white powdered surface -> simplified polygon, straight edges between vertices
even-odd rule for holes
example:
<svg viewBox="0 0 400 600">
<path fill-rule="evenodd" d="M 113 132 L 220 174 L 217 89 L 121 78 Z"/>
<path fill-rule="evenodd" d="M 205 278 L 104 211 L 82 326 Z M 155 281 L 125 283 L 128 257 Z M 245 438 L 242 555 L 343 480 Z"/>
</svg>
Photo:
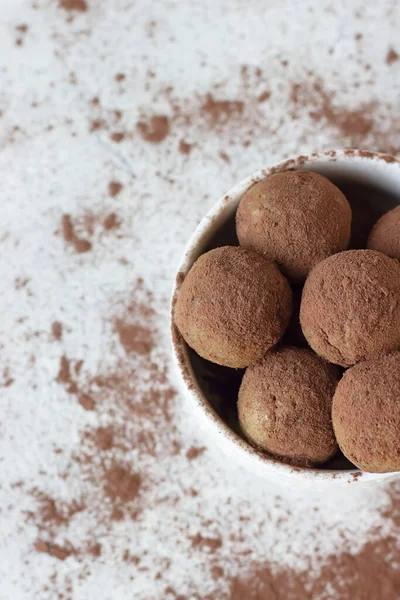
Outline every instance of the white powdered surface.
<svg viewBox="0 0 400 600">
<path fill-rule="evenodd" d="M 400 60 L 386 60 L 389 49 L 400 51 L 398 28 L 400 6 L 398 2 L 230 0 L 176 1 L 86 0 L 63 1 L 79 10 L 66 10 L 58 0 L 0 0 L 0 163 L 1 185 L 0 256 L 1 363 L 0 464 L 0 599 L 154 600 L 232 598 L 229 579 L 248 575 L 255 563 L 315 573 L 329 556 L 347 550 L 356 554 L 366 542 L 398 531 L 390 518 L 381 515 L 390 504 L 389 487 L 370 488 L 354 485 L 338 493 L 313 493 L 284 488 L 256 479 L 232 463 L 198 427 L 184 398 L 170 391 L 175 385 L 170 354 L 168 303 L 176 266 L 192 230 L 217 199 L 243 177 L 272 162 L 316 150 L 354 146 L 396 152 L 399 139 Z M 121 324 L 145 328 L 139 332 L 145 348 L 129 348 L 117 333 Z M 99 427 L 109 427 L 113 441 L 102 446 L 92 439 Z M 165 138 L 159 141 L 150 124 L 152 115 L 161 115 Z M 70 215 L 75 238 L 62 229 L 62 215 Z M 77 252 L 76 238 L 90 241 L 86 252 Z M 54 321 L 63 325 L 60 341 L 51 333 Z M 124 186 L 114 197 L 108 193 L 112 180 Z M 189 152 L 178 151 L 181 140 L 192 145 Z M 114 480 L 106 477 L 116 465 L 121 469 Z M 113 141 L 114 133 L 125 133 L 122 141 Z M 168 400 L 167 415 L 158 406 Z M 64 355 L 64 375 L 59 369 Z"/>
</svg>

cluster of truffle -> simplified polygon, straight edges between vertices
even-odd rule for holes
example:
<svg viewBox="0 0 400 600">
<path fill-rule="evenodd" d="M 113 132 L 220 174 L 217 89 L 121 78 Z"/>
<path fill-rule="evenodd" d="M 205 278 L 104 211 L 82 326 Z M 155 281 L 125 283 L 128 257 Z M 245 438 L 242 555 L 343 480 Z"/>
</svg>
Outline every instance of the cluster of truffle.
<svg viewBox="0 0 400 600">
<path fill-rule="evenodd" d="M 347 250 L 350 240 L 352 215 L 349 203 L 338 187 L 321 175 L 305 171 L 288 171 L 274 174 L 255 184 L 244 194 L 237 209 L 236 228 L 240 245 L 216 248 L 199 257 L 183 281 L 176 304 L 175 322 L 186 343 L 205 359 L 232 368 L 246 368 L 240 389 L 237 404 L 239 420 L 244 436 L 258 449 L 297 465 L 310 466 L 326 462 L 336 454 L 339 446 L 345 456 L 362 470 L 374 472 L 400 471 L 400 280 L 400 206 L 385 215 L 374 225 L 365 250 Z"/>
</svg>

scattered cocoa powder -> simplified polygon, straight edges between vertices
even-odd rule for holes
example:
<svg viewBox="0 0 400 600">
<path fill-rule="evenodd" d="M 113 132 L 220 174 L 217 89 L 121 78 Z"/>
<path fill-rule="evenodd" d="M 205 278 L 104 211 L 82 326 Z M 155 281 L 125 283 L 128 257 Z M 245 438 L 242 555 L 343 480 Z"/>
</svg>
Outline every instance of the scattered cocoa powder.
<svg viewBox="0 0 400 600">
<path fill-rule="evenodd" d="M 378 598 L 382 600 L 393 600 L 398 597 L 398 592 L 400 588 L 400 571 L 397 565 L 392 562 L 398 551 L 398 542 L 395 536 L 388 536 L 376 542 L 368 542 L 359 553 L 354 555 L 346 552 L 328 558 L 320 570 L 319 574 L 314 576 L 305 570 L 298 572 L 287 569 L 277 569 L 270 565 L 252 568 L 246 576 L 232 578 L 228 595 L 223 599 L 230 600 L 311 600 L 317 598 L 339 598 L 343 600 L 372 600 Z"/>
<path fill-rule="evenodd" d="M 211 127 L 220 122 L 225 122 L 232 118 L 236 118 L 242 114 L 244 109 L 244 102 L 241 100 L 216 100 L 212 93 L 208 94 L 204 103 L 201 108 L 202 112 L 209 119 Z"/>
<path fill-rule="evenodd" d="M 70 215 L 64 214 L 62 217 L 62 231 L 65 242 L 72 245 L 77 253 L 84 253 L 90 251 L 92 247 L 91 241 L 84 239 L 80 238 L 76 235 L 73 223 Z"/>
<path fill-rule="evenodd" d="M 390 48 L 387 53 L 386 58 L 386 64 L 390 66 L 395 62 L 399 60 L 399 56 L 397 52 L 392 48 Z"/>
<path fill-rule="evenodd" d="M 142 138 L 147 141 L 151 143 L 159 143 L 163 141 L 168 135 L 170 130 L 170 125 L 168 117 L 164 115 L 153 115 L 149 121 L 139 121 L 137 124 L 137 128 Z"/>
<path fill-rule="evenodd" d="M 258 98 L 258 102 L 261 103 L 266 101 L 270 98 L 271 94 L 271 92 L 267 90 L 266 91 L 260 94 Z"/>
<path fill-rule="evenodd" d="M 183 140 L 181 140 L 179 144 L 179 152 L 182 154 L 186 155 L 190 154 L 193 144 L 189 144 Z"/>
<path fill-rule="evenodd" d="M 115 327 L 119 337 L 120 342 L 126 351 L 127 352 L 133 352 L 140 355 L 144 355 L 149 354 L 153 346 L 153 342 L 150 331 L 146 328 L 140 325 L 136 325 L 129 324 L 117 319 L 115 323 Z"/>
<path fill-rule="evenodd" d="M 106 231 L 110 231 L 110 230 L 119 228 L 121 223 L 120 222 L 116 214 L 117 213 L 111 213 L 105 218 L 103 222 L 103 226 Z"/>
<path fill-rule="evenodd" d="M 106 427 L 101 427 L 97 428 L 94 432 L 94 440 L 96 445 L 99 450 L 109 450 L 113 447 L 114 443 L 114 437 L 115 433 L 112 426 L 108 426 Z"/>
<path fill-rule="evenodd" d="M 58 321 L 54 321 L 52 324 L 52 334 L 54 339 L 58 341 L 60 341 L 62 337 L 63 329 L 63 328 L 62 324 Z"/>
<path fill-rule="evenodd" d="M 140 475 L 136 473 L 132 473 L 124 467 L 118 464 L 111 467 L 104 475 L 104 489 L 105 495 L 115 502 L 118 500 L 123 504 L 135 500 L 139 494 L 141 486 L 141 479 Z"/>
<path fill-rule="evenodd" d="M 207 550 L 211 553 L 216 551 L 222 547 L 222 539 L 219 537 L 205 537 L 198 533 L 193 537 L 191 539 L 193 548 L 201 550 Z"/>
<path fill-rule="evenodd" d="M 125 137 L 125 133 L 123 132 L 113 132 L 111 136 L 111 140 L 117 143 L 120 143 Z"/>
<path fill-rule="evenodd" d="M 34 545 L 36 552 L 46 553 L 55 558 L 59 560 L 63 561 L 69 557 L 70 555 L 74 553 L 74 549 L 71 547 L 62 547 L 56 544 L 41 540 L 38 540 Z"/>
<path fill-rule="evenodd" d="M 108 189 L 110 197 L 114 198 L 115 197 L 120 193 L 123 188 L 123 186 L 120 182 L 116 181 L 110 181 L 108 185 Z"/>
<path fill-rule="evenodd" d="M 203 454 L 206 449 L 205 447 L 196 447 L 192 446 L 187 452 L 186 455 L 186 457 L 190 460 L 196 459 L 198 457 L 202 454 Z"/>
<path fill-rule="evenodd" d="M 79 403 L 84 409 L 89 411 L 94 409 L 95 405 L 93 400 L 90 396 L 86 394 L 81 394 L 78 399 Z"/>
<path fill-rule="evenodd" d="M 115 76 L 115 80 L 118 82 L 120 82 L 124 80 L 125 80 L 126 77 L 125 74 L 121 73 L 117 73 Z"/>
<path fill-rule="evenodd" d="M 59 6 L 65 10 L 69 11 L 73 11 L 86 12 L 88 9 L 88 5 L 86 1 L 87 0 L 59 0 Z"/>
<path fill-rule="evenodd" d="M 92 133 L 101 129 L 105 128 L 106 124 L 104 120 L 102 119 L 94 119 L 91 123 L 90 128 L 90 132 Z"/>
</svg>

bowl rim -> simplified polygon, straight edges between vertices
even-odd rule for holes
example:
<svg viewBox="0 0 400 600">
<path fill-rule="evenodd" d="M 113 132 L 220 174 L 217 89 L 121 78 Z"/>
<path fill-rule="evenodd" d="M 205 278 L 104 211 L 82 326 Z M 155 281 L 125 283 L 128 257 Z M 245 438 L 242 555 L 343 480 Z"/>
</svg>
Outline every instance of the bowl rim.
<svg viewBox="0 0 400 600">
<path fill-rule="evenodd" d="M 272 477 L 284 480 L 306 480 L 319 483 L 345 483 L 379 481 L 393 477 L 397 473 L 371 473 L 354 469 L 340 470 L 299 467 L 284 463 L 270 455 L 260 452 L 230 428 L 213 408 L 201 390 L 194 372 L 188 355 L 187 346 L 174 322 L 174 313 L 177 297 L 184 278 L 194 262 L 203 253 L 201 249 L 227 219 L 235 213 L 239 200 L 248 189 L 255 183 L 274 173 L 299 167 L 303 168 L 317 164 L 342 161 L 351 162 L 367 161 L 396 168 L 400 168 L 400 161 L 389 154 L 353 149 L 340 149 L 313 153 L 307 156 L 302 154 L 296 158 L 286 160 L 258 170 L 235 185 L 215 203 L 202 219 L 188 240 L 179 264 L 172 291 L 170 310 L 170 319 L 173 355 L 181 386 L 214 433 L 219 444 L 230 450 L 235 450 L 238 458 L 263 477 Z"/>
</svg>

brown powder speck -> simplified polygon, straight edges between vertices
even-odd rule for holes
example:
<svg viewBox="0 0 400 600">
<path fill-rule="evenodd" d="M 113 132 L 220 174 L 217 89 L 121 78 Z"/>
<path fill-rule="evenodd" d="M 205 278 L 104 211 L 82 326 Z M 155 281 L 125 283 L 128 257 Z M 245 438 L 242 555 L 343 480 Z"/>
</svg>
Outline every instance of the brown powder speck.
<svg viewBox="0 0 400 600">
<path fill-rule="evenodd" d="M 181 140 L 179 144 L 179 152 L 182 154 L 186 155 L 190 154 L 193 144 L 189 144 L 187 143 L 183 140 Z"/>
<path fill-rule="evenodd" d="M 170 126 L 168 117 L 163 115 L 155 115 L 151 117 L 150 122 L 141 121 L 137 123 L 137 128 L 142 138 L 147 141 L 151 143 L 159 143 L 163 141 L 168 135 L 170 130 Z"/>
<path fill-rule="evenodd" d="M 336 105 L 334 102 L 334 94 L 326 89 L 322 80 L 318 78 L 314 80 L 310 79 L 302 83 L 291 83 L 290 101 L 293 107 L 291 111 L 292 118 L 298 118 L 298 109 L 308 109 L 308 114 L 315 123 L 324 122 L 332 127 L 336 128 L 340 138 L 347 138 L 350 142 L 351 147 L 361 145 L 367 136 L 374 131 L 375 123 L 373 117 L 376 106 L 374 102 L 366 103 L 353 110 L 343 106 Z"/>
<path fill-rule="evenodd" d="M 93 106 L 97 106 L 101 103 L 100 102 L 98 97 L 93 97 L 91 101 L 91 103 Z"/>
<path fill-rule="evenodd" d="M 125 80 L 126 77 L 125 74 L 121 73 L 117 73 L 115 76 L 115 80 L 118 82 L 120 82 L 124 80 Z"/>
<path fill-rule="evenodd" d="M 84 12 L 88 10 L 88 5 L 86 1 L 87 0 L 60 0 L 59 3 L 59 7 L 65 9 L 63 10 L 72 11 L 77 11 Z"/>
<path fill-rule="evenodd" d="M 192 446 L 186 453 L 186 457 L 190 460 L 196 459 L 198 457 L 202 454 L 203 454 L 206 449 L 205 447 L 196 447 Z"/>
<path fill-rule="evenodd" d="M 57 382 L 64 384 L 71 383 L 70 362 L 66 357 L 67 356 L 62 356 L 60 360 L 60 364 L 59 371 L 57 377 Z"/>
<path fill-rule="evenodd" d="M 123 189 L 123 185 L 119 182 L 115 181 L 111 181 L 108 185 L 109 196 L 113 197 L 117 196 L 121 191 Z"/>
<path fill-rule="evenodd" d="M 62 231 L 65 242 L 66 242 L 72 245 L 77 253 L 83 253 L 87 252 L 91 250 L 92 246 L 91 242 L 85 239 L 80 238 L 75 234 L 75 230 L 70 216 L 71 215 L 65 214 L 62 217 Z"/>
<path fill-rule="evenodd" d="M 106 451 L 111 449 L 114 444 L 114 431 L 112 425 L 107 427 L 100 427 L 95 430 L 93 437 L 94 442 L 98 450 Z"/>
<path fill-rule="evenodd" d="M 83 360 L 79 360 L 75 363 L 74 370 L 77 375 L 79 375 L 80 372 L 84 362 Z"/>
<path fill-rule="evenodd" d="M 90 127 L 90 131 L 91 133 L 99 130 L 105 127 L 105 121 L 102 119 L 96 119 L 92 121 Z"/>
<path fill-rule="evenodd" d="M 153 346 L 153 341 L 151 333 L 148 329 L 139 325 L 134 325 L 128 324 L 118 319 L 115 326 L 120 342 L 127 353 L 133 352 L 139 355 L 145 355 L 150 353 Z"/>
<path fill-rule="evenodd" d="M 193 549 L 194 548 L 202 550 L 206 549 L 210 552 L 214 552 L 222 547 L 222 542 L 221 538 L 217 537 L 218 538 L 206 537 L 202 536 L 199 532 L 193 537 L 191 539 Z"/>
<path fill-rule="evenodd" d="M 220 151 L 219 154 L 220 158 L 226 162 L 226 163 L 230 164 L 231 161 L 229 155 L 223 151 Z"/>
<path fill-rule="evenodd" d="M 386 64 L 390 66 L 399 59 L 399 56 L 397 52 L 392 48 L 390 48 L 387 53 L 386 58 Z"/>
<path fill-rule="evenodd" d="M 223 577 L 224 575 L 224 569 L 219 566 L 216 565 L 211 567 L 211 574 L 214 580 L 217 580 Z"/>
<path fill-rule="evenodd" d="M 237 100 L 233 101 L 223 100 L 215 100 L 212 94 L 208 94 L 204 103 L 201 108 L 202 112 L 207 116 L 212 126 L 215 125 L 219 122 L 227 122 L 231 117 L 241 115 L 244 109 L 244 102 Z"/>
<path fill-rule="evenodd" d="M 265 91 L 259 95 L 257 99 L 259 103 L 265 102 L 266 101 L 270 98 L 271 94 L 271 92 L 269 91 Z"/>
<path fill-rule="evenodd" d="M 46 553 L 53 557 L 63 561 L 75 552 L 72 547 L 64 548 L 56 544 L 54 544 L 42 540 L 38 540 L 34 545 L 36 552 Z"/>
<path fill-rule="evenodd" d="M 61 323 L 57 321 L 56 321 L 52 323 L 52 334 L 54 339 L 58 341 L 61 340 L 63 331 L 63 328 Z"/>
<path fill-rule="evenodd" d="M 94 557 L 99 557 L 101 554 L 101 544 L 99 543 L 95 543 L 90 546 L 89 545 L 88 552 Z"/>
<path fill-rule="evenodd" d="M 85 394 L 81 394 L 79 397 L 79 404 L 86 410 L 90 411 L 94 409 L 95 405 L 95 404 L 93 400 L 89 395 Z"/>
<path fill-rule="evenodd" d="M 113 500 L 118 499 L 125 503 L 135 500 L 139 495 L 141 484 L 141 479 L 138 473 L 132 473 L 120 465 L 115 465 L 105 473 L 104 480 L 104 489 L 105 495 Z"/>
<path fill-rule="evenodd" d="M 120 222 L 117 217 L 116 213 L 112 213 L 106 217 L 103 222 L 103 226 L 106 231 L 110 231 L 110 230 L 119 228 L 121 223 Z"/>
<path fill-rule="evenodd" d="M 26 286 L 30 280 L 27 278 L 24 279 L 24 278 L 19 277 L 15 279 L 14 286 L 16 290 L 19 290 L 25 287 L 27 287 Z"/>
<path fill-rule="evenodd" d="M 115 143 L 119 143 L 124 139 L 125 135 L 123 132 L 114 132 L 111 136 L 111 140 L 115 142 Z"/>
<path fill-rule="evenodd" d="M 3 370 L 3 387 L 10 387 L 14 382 L 15 381 L 14 378 L 10 377 L 9 368 L 7 367 L 6 366 Z"/>
<path fill-rule="evenodd" d="M 24 24 L 22 24 L 17 26 L 16 25 L 16 30 L 20 32 L 21 33 L 26 33 L 28 30 L 28 25 Z"/>
</svg>

